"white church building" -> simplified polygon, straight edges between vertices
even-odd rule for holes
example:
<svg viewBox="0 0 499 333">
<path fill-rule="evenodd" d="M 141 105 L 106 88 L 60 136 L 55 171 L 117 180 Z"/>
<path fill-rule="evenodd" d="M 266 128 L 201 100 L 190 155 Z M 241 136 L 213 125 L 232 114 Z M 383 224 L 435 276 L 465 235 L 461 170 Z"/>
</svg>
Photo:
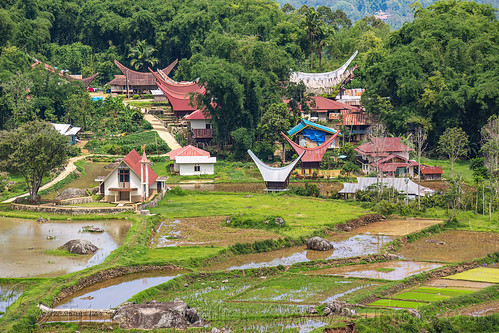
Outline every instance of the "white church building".
<svg viewBox="0 0 499 333">
<path fill-rule="evenodd" d="M 100 183 L 99 188 L 99 194 L 103 194 L 103 201 L 108 202 L 143 202 L 154 196 L 155 194 L 160 193 L 165 190 L 165 182 L 168 177 L 159 177 L 151 167 L 151 163 L 144 152 L 142 158 L 134 148 L 106 177 L 97 177 L 95 180 Z"/>
</svg>

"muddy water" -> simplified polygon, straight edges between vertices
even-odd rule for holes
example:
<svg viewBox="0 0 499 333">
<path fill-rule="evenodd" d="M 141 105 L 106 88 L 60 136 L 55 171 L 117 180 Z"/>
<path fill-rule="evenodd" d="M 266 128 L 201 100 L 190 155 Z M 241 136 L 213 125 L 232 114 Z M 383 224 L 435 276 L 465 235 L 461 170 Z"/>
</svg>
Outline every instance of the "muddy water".
<svg viewBox="0 0 499 333">
<path fill-rule="evenodd" d="M 89 162 L 84 165 L 85 171 L 85 175 L 80 177 L 79 177 L 58 191 L 59 193 L 68 188 L 80 188 L 85 189 L 91 187 L 89 186 L 98 185 L 95 181 L 96 176 L 106 176 L 112 169 L 105 169 L 104 166 L 110 163 L 105 163 Z M 56 198 L 58 194 L 57 192 L 52 192 L 43 197 L 43 199 L 52 200 Z"/>
<path fill-rule="evenodd" d="M 9 306 L 20 297 L 23 291 L 21 287 L 19 285 L 9 284 L 3 284 L 5 285 L 0 285 L 0 317 L 2 317 L 8 306 Z"/>
<path fill-rule="evenodd" d="M 175 271 L 150 273 L 133 274 L 118 278 L 112 279 L 93 285 L 78 292 L 72 295 L 70 299 L 63 300 L 57 307 L 58 309 L 107 309 L 116 307 L 129 299 L 136 294 L 144 290 L 166 282 L 188 271 L 176 270 Z"/>
<path fill-rule="evenodd" d="M 121 245 L 132 223 L 123 220 L 93 221 L 51 222 L 42 224 L 35 221 L 0 217 L 0 277 L 48 277 L 61 275 L 80 270 L 84 268 L 102 263 L 109 254 Z M 56 249 L 71 239 L 85 239 L 96 245 L 99 249 L 94 255 L 78 256 L 58 256 L 47 254 L 46 251 Z M 82 227 L 88 225 L 105 229 L 103 234 L 88 233 L 81 233 Z"/>
<path fill-rule="evenodd" d="M 331 251 L 315 251 L 307 250 L 305 246 L 300 246 L 264 253 L 245 255 L 234 257 L 222 263 L 202 268 L 207 271 L 224 270 L 246 269 L 264 267 L 271 267 L 281 265 L 291 265 L 296 263 L 322 259 L 322 260 L 359 256 L 371 254 L 379 252 L 385 243 L 392 241 L 390 236 L 374 235 L 359 235 L 353 236 L 344 234 L 329 237 L 328 239 L 334 242 L 335 249 Z"/>
<path fill-rule="evenodd" d="M 434 263 L 422 262 L 400 261 L 393 261 L 389 262 L 377 263 L 362 265 L 355 265 L 318 270 L 306 273 L 304 274 L 317 275 L 337 275 L 347 277 L 368 278 L 390 280 L 400 280 L 412 275 L 436 268 L 440 267 L 443 265 Z M 388 272 L 381 272 L 377 270 L 384 268 L 391 268 L 395 270 Z"/>
<path fill-rule="evenodd" d="M 192 184 L 194 183 L 176 184 L 167 184 L 170 188 L 177 187 L 187 190 L 199 191 L 218 192 L 241 192 L 262 193 L 265 189 L 265 185 L 262 181 L 258 183 L 200 183 Z M 330 182 L 317 183 L 313 182 L 313 184 L 317 185 L 320 190 L 322 195 L 328 196 L 336 192 L 342 188 L 342 183 Z M 299 186 L 304 187 L 305 183 L 303 182 L 292 182 L 289 186 Z"/>
<path fill-rule="evenodd" d="M 395 236 L 404 236 L 443 222 L 443 220 L 425 219 L 418 219 L 408 218 L 410 219 L 398 220 L 387 220 L 373 223 L 363 227 L 355 228 L 352 232 L 363 234 L 379 234 Z"/>
</svg>

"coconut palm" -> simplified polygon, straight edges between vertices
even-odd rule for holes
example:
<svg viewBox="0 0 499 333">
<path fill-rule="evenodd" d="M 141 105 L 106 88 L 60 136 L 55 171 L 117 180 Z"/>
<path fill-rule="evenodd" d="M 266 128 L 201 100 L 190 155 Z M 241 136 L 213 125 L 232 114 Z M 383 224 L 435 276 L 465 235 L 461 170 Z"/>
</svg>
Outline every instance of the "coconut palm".
<svg viewBox="0 0 499 333">
<path fill-rule="evenodd" d="M 136 70 L 140 69 L 144 71 L 147 67 L 149 63 L 151 67 L 157 64 L 159 61 L 156 57 L 152 57 L 153 53 L 157 51 L 153 46 L 147 44 L 145 40 L 139 40 L 134 47 L 131 48 L 128 57 L 132 59 L 131 64 Z"/>
</svg>

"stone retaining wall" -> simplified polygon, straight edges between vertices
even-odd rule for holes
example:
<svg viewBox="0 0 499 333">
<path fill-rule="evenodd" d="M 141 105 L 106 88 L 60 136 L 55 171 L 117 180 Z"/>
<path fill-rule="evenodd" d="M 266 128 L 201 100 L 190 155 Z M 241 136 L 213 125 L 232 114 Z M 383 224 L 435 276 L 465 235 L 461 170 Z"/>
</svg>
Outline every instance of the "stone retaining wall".
<svg viewBox="0 0 499 333">
<path fill-rule="evenodd" d="M 112 318 L 116 310 L 98 309 L 56 309 L 50 308 L 42 304 L 37 305 L 41 309 L 46 321 L 47 317 L 89 317 L 108 318 Z"/>
<path fill-rule="evenodd" d="M 45 213 L 62 214 L 74 215 L 91 214 L 113 214 L 131 211 L 134 211 L 134 206 L 114 207 L 71 207 L 63 206 L 33 205 L 29 205 L 11 203 L 11 209 L 15 210 L 37 212 Z"/>
<path fill-rule="evenodd" d="M 93 200 L 92 196 L 86 196 L 88 197 L 83 197 L 73 198 L 69 199 L 61 200 L 56 201 L 56 205 L 70 205 L 86 203 L 91 203 Z"/>
<path fill-rule="evenodd" d="M 148 208 L 152 208 L 157 206 L 160 200 L 162 200 L 162 199 L 166 193 L 166 191 L 164 191 L 156 195 L 156 197 L 152 200 L 146 203 L 141 204 L 137 205 L 137 211 L 140 211 Z"/>
</svg>

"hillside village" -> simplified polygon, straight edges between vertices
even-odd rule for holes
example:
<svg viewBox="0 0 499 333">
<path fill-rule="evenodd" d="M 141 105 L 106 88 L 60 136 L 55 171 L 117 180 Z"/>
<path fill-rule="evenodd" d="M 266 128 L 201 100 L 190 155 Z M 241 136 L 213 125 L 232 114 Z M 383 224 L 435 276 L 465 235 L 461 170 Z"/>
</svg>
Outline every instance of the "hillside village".
<svg viewBox="0 0 499 333">
<path fill-rule="evenodd" d="M 495 7 L 470 1 L 441 0 L 424 7 L 415 3 L 413 20 L 396 29 L 387 25 L 394 10 L 381 6 L 355 22 L 336 6 L 297 7 L 268 0 L 164 2 L 68 1 L 24 2 L 14 0 L 0 5 L 0 241 L 0 331 L 5 332 L 120 332 L 137 330 L 207 332 L 490 332 L 499 331 L 499 130 L 498 109 L 499 25 Z"/>
</svg>

